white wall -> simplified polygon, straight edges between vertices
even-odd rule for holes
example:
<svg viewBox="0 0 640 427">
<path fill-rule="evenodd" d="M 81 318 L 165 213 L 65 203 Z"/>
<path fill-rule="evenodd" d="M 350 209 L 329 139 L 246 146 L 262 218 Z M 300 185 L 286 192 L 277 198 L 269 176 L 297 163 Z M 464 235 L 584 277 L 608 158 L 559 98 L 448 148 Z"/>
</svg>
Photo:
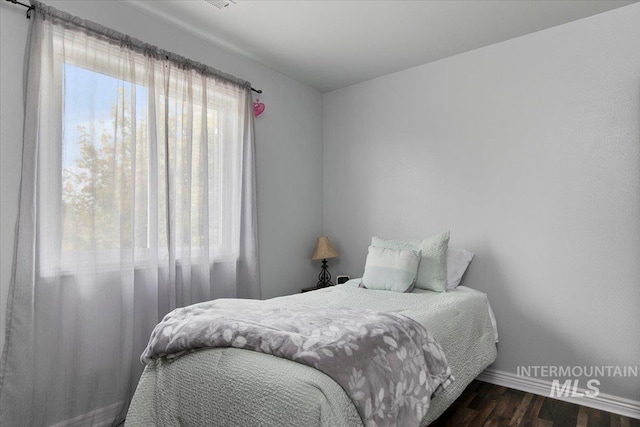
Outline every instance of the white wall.
<svg viewBox="0 0 640 427">
<path fill-rule="evenodd" d="M 252 82 L 253 86 L 264 91 L 260 98 L 266 105 L 265 113 L 255 120 L 256 134 L 258 196 L 258 216 L 262 294 L 263 298 L 298 292 L 301 288 L 314 285 L 319 266 L 310 262 L 310 258 L 317 236 L 322 233 L 322 209 L 321 190 L 322 174 L 321 93 L 245 57 L 230 53 L 121 2 L 109 1 L 46 1 L 52 6 L 78 16 L 89 19 Z M 23 107 L 22 88 L 23 60 L 29 21 L 25 17 L 25 9 L 3 2 L 0 7 L 1 47 L 1 109 L 0 126 L 1 182 L 0 231 L 1 235 L 0 284 L 0 349 L 4 340 L 5 308 L 11 267 L 13 246 L 13 232 L 16 216 L 21 156 L 22 112 Z"/>
<path fill-rule="evenodd" d="M 517 365 L 639 365 L 640 351 L 640 3 L 325 94 L 323 100 L 324 179 L 324 229 L 341 255 L 335 270 L 358 277 L 363 271 L 367 248 L 372 235 L 403 238 L 423 237 L 448 228 L 452 233 L 451 246 L 470 249 L 477 255 L 464 282 L 487 293 L 495 310 L 500 333 L 499 356 L 494 368 L 515 374 Z M 639 378 L 603 379 L 600 391 L 640 402 Z"/>
</svg>

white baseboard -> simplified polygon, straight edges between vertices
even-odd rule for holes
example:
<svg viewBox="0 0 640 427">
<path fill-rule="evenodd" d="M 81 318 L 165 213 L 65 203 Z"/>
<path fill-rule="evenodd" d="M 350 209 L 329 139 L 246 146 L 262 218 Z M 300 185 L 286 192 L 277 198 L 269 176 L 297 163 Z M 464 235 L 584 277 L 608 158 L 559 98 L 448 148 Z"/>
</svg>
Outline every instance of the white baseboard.
<svg viewBox="0 0 640 427">
<path fill-rule="evenodd" d="M 633 418 L 640 419 L 640 402 L 607 394 L 601 393 L 596 397 L 555 396 L 552 398 L 609 412 Z M 548 397 L 551 395 L 552 382 L 530 377 L 522 377 L 512 373 L 497 370 L 488 368 L 477 377 L 478 380 L 518 390 Z M 578 392 L 584 394 L 588 391 L 584 389 L 577 389 Z"/>
</svg>

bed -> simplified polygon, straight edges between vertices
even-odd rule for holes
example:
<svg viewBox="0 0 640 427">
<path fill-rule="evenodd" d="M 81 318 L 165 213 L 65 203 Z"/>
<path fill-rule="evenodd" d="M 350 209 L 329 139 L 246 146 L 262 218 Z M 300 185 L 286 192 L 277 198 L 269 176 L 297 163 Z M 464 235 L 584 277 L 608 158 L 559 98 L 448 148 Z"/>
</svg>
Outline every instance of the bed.
<svg viewBox="0 0 640 427">
<path fill-rule="evenodd" d="M 343 389 L 327 375 L 311 367 L 267 354 L 235 348 L 215 348 L 193 352 L 171 361 L 161 358 L 146 366 L 132 401 L 127 417 L 126 426 L 170 426 L 174 425 L 243 426 L 292 426 L 361 427 L 363 423 L 354 405 Z M 430 424 L 458 397 L 470 382 L 495 360 L 497 336 L 493 315 L 485 294 L 464 286 L 445 292 L 435 292 L 417 289 L 410 293 L 379 291 L 360 288 L 359 278 L 344 284 L 305 293 L 271 299 L 276 304 L 327 307 L 351 307 L 398 313 L 413 319 L 426 327 L 443 348 L 455 379 L 453 383 L 433 398 L 428 411 L 422 420 L 421 427 Z"/>
</svg>

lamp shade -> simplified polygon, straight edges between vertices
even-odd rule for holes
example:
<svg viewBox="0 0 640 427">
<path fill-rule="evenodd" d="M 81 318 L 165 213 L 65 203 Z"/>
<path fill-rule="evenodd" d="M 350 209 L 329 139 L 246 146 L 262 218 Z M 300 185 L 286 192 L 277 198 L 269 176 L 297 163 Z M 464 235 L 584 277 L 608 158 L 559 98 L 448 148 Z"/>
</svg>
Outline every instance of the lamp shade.
<svg viewBox="0 0 640 427">
<path fill-rule="evenodd" d="M 324 236 L 318 238 L 312 257 L 312 260 L 317 260 L 328 259 L 338 257 L 338 254 L 329 241 L 328 237 Z"/>
</svg>

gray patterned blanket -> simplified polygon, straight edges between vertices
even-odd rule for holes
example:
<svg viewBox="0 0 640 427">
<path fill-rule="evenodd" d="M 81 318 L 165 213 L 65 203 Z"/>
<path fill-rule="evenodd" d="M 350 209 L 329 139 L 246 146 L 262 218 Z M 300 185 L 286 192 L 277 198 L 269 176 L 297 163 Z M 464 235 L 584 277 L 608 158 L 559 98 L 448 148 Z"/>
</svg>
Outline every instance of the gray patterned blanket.
<svg viewBox="0 0 640 427">
<path fill-rule="evenodd" d="M 266 301 L 231 299 L 220 299 L 173 310 L 157 325 L 141 358 L 142 362 L 149 364 L 154 358 L 164 357 L 172 359 L 194 350 L 213 347 L 236 347 L 274 355 L 314 367 L 329 376 L 342 387 L 352 400 L 366 426 L 418 426 L 428 409 L 432 395 L 447 387 L 454 380 L 442 348 L 424 327 L 412 319 L 398 314 L 351 308 L 322 308 L 307 306 L 279 306 Z"/>
</svg>

